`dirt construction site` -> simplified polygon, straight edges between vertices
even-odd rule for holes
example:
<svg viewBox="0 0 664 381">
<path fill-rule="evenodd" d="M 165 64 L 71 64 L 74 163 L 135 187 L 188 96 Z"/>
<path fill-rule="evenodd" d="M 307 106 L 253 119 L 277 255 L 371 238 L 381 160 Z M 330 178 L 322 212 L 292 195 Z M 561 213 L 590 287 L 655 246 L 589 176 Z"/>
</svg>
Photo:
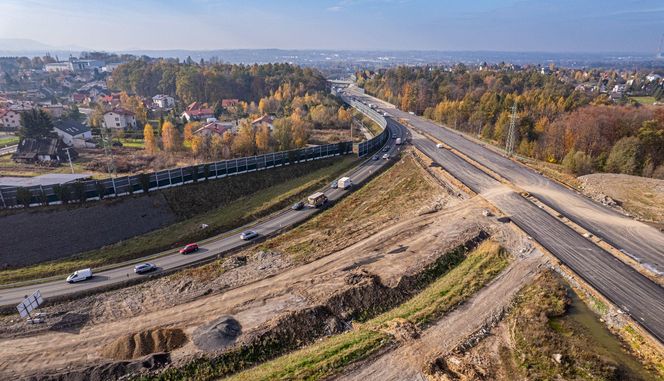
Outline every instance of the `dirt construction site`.
<svg viewBox="0 0 664 381">
<path fill-rule="evenodd" d="M 103 380 L 130 377 L 158 378 L 165 372 L 208 361 L 217 369 L 221 366 L 215 359 L 233 358 L 232 353 L 261 353 L 260 360 L 247 361 L 195 378 L 214 379 L 228 375 L 242 376 L 243 370 L 336 335 L 355 330 L 368 320 L 407 302 L 464 259 L 444 261 L 453 253 L 467 253 L 488 240 L 504 249 L 506 262 L 498 274 L 475 286 L 478 291 L 453 304 L 439 318 L 414 327 L 412 335 L 391 334 L 388 345 L 325 376 L 356 380 L 393 380 L 505 378 L 510 369 L 494 374 L 482 373 L 458 350 L 467 347 L 491 348 L 494 341 L 481 341 L 496 324 L 500 335 L 508 335 L 510 320 L 503 321 L 514 309 L 518 294 L 550 268 L 549 257 L 513 224 L 505 221 L 484 199 L 464 191 L 440 169 L 412 149 L 407 149 L 392 167 L 333 206 L 294 229 L 212 263 L 117 290 L 95 294 L 42 308 L 47 323 L 30 326 L 16 316 L 0 316 L 0 379 L 61 380 Z M 465 368 L 476 372 L 452 372 L 450 362 L 466 362 Z M 494 348 L 499 363 L 505 339 Z M 440 360 L 454 351 L 454 360 Z M 443 272 L 440 263 L 450 263 Z M 189 379 L 184 376 L 168 379 Z"/>
</svg>

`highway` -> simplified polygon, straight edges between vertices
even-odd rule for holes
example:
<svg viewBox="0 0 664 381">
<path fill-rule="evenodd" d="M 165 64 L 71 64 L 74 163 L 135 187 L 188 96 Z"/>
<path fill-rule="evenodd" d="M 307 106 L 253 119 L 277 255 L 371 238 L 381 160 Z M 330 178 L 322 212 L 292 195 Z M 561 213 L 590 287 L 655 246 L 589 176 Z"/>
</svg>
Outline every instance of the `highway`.
<svg viewBox="0 0 664 381">
<path fill-rule="evenodd" d="M 510 217 L 512 221 L 595 289 L 630 316 L 662 343 L 664 343 L 664 294 L 663 288 L 584 237 L 507 186 L 448 149 L 437 148 L 435 143 L 415 130 L 411 130 L 413 145 L 439 164 L 448 172 L 475 192 L 481 195 Z M 484 165 L 483 161 L 500 155 L 485 153 L 475 155 L 467 149 L 472 145 L 477 146 L 472 150 L 489 151 L 486 148 L 440 127 L 435 128 L 446 132 L 442 134 L 438 133 L 429 126 L 423 130 L 443 141 L 451 147 L 456 148 L 451 142 L 461 139 L 468 143 L 459 146 L 469 152 L 468 156 Z M 406 119 L 418 128 L 425 124 L 430 124 L 410 114 L 389 107 L 382 110 L 395 117 Z M 518 173 L 522 171 L 520 164 L 504 158 L 508 162 L 501 165 L 511 167 L 510 172 Z M 355 93 L 355 97 L 378 105 L 382 103 L 374 98 Z M 393 128 L 400 123 L 388 117 L 388 127 Z M 497 173 L 504 174 L 500 166 L 493 164 L 487 168 L 497 168 Z M 552 182 L 539 179 L 541 185 Z M 454 137 L 449 140 L 443 138 L 450 134 Z M 576 198 L 584 197 L 570 192 Z M 574 213 L 583 215 L 583 210 Z M 542 176 L 531 171 L 534 175 Z"/>
<path fill-rule="evenodd" d="M 407 120 L 412 126 L 433 136 L 504 178 L 511 183 L 525 190 L 545 204 L 571 220 L 632 258 L 657 275 L 664 275 L 664 234 L 656 229 L 643 223 L 634 220 L 571 190 L 531 169 L 473 141 L 448 128 L 400 110 L 387 103 L 372 97 L 355 93 L 355 97 L 364 97 L 367 101 L 382 106 L 389 115 L 395 118 Z"/>
<path fill-rule="evenodd" d="M 301 223 L 317 213 L 319 209 L 306 208 L 296 211 L 288 208 L 274 214 L 265 220 L 256 224 L 250 224 L 241 228 L 237 229 L 238 233 L 230 235 L 224 233 L 206 241 L 202 244 L 198 252 L 186 255 L 181 255 L 176 251 L 149 261 L 158 266 L 158 270 L 151 274 L 177 269 L 220 256 L 229 251 L 252 243 L 242 240 L 239 236 L 239 231 L 252 229 L 262 236 L 266 236 L 274 234 L 285 228 Z M 91 291 L 97 288 L 105 288 L 147 275 L 137 275 L 132 271 L 135 264 L 147 261 L 146 259 L 138 259 L 130 264 L 100 272 L 94 272 L 94 276 L 88 280 L 72 284 L 66 283 L 64 279 L 26 286 L 12 288 L 0 289 L 0 306 L 16 305 L 27 295 L 31 294 L 36 290 L 40 290 L 44 299 L 76 293 Z M 329 200 L 333 202 L 343 197 L 345 193 L 358 188 L 377 171 L 392 161 L 390 160 L 373 160 L 371 156 L 366 160 L 346 174 L 355 185 L 348 190 L 332 189 L 328 186 L 323 190 Z M 409 132 L 402 126 L 394 124 L 390 128 L 390 135 L 408 136 Z M 392 158 L 396 156 L 397 150 L 401 148 L 395 145 L 395 139 L 389 139 L 386 145 Z M 378 156 L 383 156 L 382 150 Z"/>
</svg>

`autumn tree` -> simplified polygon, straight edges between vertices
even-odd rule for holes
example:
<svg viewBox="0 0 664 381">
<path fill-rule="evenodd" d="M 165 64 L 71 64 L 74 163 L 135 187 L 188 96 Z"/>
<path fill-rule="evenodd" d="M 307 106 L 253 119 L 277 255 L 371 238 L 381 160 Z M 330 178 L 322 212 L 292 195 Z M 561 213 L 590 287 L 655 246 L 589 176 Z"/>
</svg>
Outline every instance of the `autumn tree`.
<svg viewBox="0 0 664 381">
<path fill-rule="evenodd" d="M 154 130 L 151 124 L 147 123 L 144 127 L 143 133 L 144 145 L 144 149 L 150 154 L 155 154 L 157 151 L 157 145 L 154 134 Z"/>
<path fill-rule="evenodd" d="M 263 124 L 257 129 L 255 138 L 256 142 L 256 146 L 259 153 L 265 153 L 270 151 L 272 138 L 269 126 Z"/>
<path fill-rule="evenodd" d="M 195 131 L 200 128 L 201 125 L 200 122 L 192 121 L 192 122 L 185 123 L 183 135 L 184 133 L 184 142 L 188 144 L 191 144 L 192 140 Z"/>
<path fill-rule="evenodd" d="M 166 121 L 162 126 L 161 133 L 163 149 L 167 152 L 173 152 L 179 150 L 181 146 L 180 137 L 179 133 L 175 127 L 170 121 Z"/>
<path fill-rule="evenodd" d="M 191 149 L 194 156 L 198 158 L 205 157 L 209 154 L 210 142 L 210 137 L 207 135 L 194 135 L 190 141 L 191 145 Z"/>
<path fill-rule="evenodd" d="M 255 155 L 256 151 L 255 138 L 255 131 L 252 125 L 249 122 L 245 121 L 240 124 L 237 135 L 233 142 L 233 154 L 240 156 L 248 156 Z"/>
<path fill-rule="evenodd" d="M 276 141 L 277 147 L 279 151 L 289 150 L 293 148 L 293 139 L 292 124 L 290 118 L 280 118 L 273 121 L 274 129 L 274 137 Z"/>
</svg>

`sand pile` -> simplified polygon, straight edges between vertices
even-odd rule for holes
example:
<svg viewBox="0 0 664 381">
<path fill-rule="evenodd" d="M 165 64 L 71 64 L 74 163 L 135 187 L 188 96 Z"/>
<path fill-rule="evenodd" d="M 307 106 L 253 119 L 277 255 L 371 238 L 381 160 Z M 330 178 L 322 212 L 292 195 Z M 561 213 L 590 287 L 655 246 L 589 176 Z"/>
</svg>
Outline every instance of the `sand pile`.
<svg viewBox="0 0 664 381">
<path fill-rule="evenodd" d="M 149 354 L 161 352 L 169 352 L 182 346 L 187 342 L 187 337 L 181 329 L 175 329 L 160 328 L 145 331 L 133 334 L 129 334 L 119 338 L 102 349 L 101 355 L 108 358 L 119 360 L 124 360 L 140 358 Z"/>
</svg>

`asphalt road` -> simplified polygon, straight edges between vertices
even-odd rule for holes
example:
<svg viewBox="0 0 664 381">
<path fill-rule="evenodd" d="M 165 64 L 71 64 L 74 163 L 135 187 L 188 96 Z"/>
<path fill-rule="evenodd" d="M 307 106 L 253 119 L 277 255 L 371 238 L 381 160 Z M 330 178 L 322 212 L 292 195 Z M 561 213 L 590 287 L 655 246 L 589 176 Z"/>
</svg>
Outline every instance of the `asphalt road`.
<svg viewBox="0 0 664 381">
<path fill-rule="evenodd" d="M 77 283 L 71 284 L 66 283 L 64 279 L 33 285 L 4 289 L 0 289 L 0 306 L 17 305 L 27 295 L 31 294 L 36 290 L 40 290 L 44 299 L 92 290 L 96 288 L 107 287 L 135 278 L 146 276 L 134 274 L 133 268 L 136 263 L 141 263 L 146 260 L 138 260 L 130 264 L 110 270 L 98 272 L 93 271 L 94 275 L 91 279 Z M 182 255 L 176 252 L 151 260 L 158 268 L 157 272 L 180 268 L 198 262 L 222 255 L 226 252 L 251 243 L 241 239 L 238 234 L 229 235 L 225 233 L 203 243 L 198 252 L 186 255 Z M 280 230 L 299 223 L 309 218 L 320 210 L 307 208 L 299 211 L 294 211 L 289 208 L 274 214 L 267 219 L 257 224 L 251 224 L 237 230 L 254 230 L 261 236 L 271 235 Z M 364 162 L 347 173 L 355 186 L 348 190 L 325 188 L 324 192 L 330 201 L 338 200 L 346 193 L 358 188 L 377 171 L 390 162 L 381 158 L 384 152 L 379 153 L 380 160 L 374 160 L 370 157 Z M 398 136 L 408 136 L 409 132 L 405 127 L 395 124 L 390 127 L 390 134 Z M 386 145 L 393 160 L 396 152 L 401 147 L 395 145 L 395 139 L 389 139 Z"/>
<path fill-rule="evenodd" d="M 395 108 L 391 105 L 372 97 L 365 96 L 371 102 L 385 107 L 385 111 L 395 118 L 407 120 L 411 125 L 431 135 L 498 174 L 513 184 L 527 191 L 545 204 L 607 242 L 658 275 L 664 275 L 664 234 L 656 229 L 643 223 L 636 221 L 569 189 L 529 168 L 475 142 L 470 140 L 458 132 Z"/>
<path fill-rule="evenodd" d="M 631 317 L 664 344 L 664 289 L 589 240 L 583 237 L 556 218 L 547 213 L 522 196 L 449 150 L 442 148 L 437 148 L 435 142 L 412 130 L 411 143 L 476 193 L 480 194 L 505 213 L 511 216 L 511 220 L 594 288 Z M 472 158 L 503 175 L 503 170 L 496 164 L 487 165 L 481 161 L 494 160 L 495 153 L 485 153 L 488 149 L 440 127 L 435 128 L 446 132 L 441 134 L 429 127 L 424 129 L 419 118 L 391 107 L 382 110 L 398 118 L 403 118 Z M 527 173 L 529 177 L 534 176 L 543 177 L 535 172 L 521 169 L 521 165 L 504 158 L 505 172 Z M 597 208 L 592 204 L 589 209 L 574 210 L 575 215 L 583 216 L 585 211 L 591 213 Z M 363 98 L 374 104 L 382 104 L 377 99 L 354 94 L 357 98 Z M 466 142 L 458 148 L 452 142 L 462 138 Z M 397 123 L 392 119 L 388 119 L 388 125 L 391 129 Z M 546 179 L 537 179 L 540 184 L 547 184 L 552 182 Z M 571 192 L 572 197 L 580 198 L 584 197 Z M 449 134 L 453 134 L 453 139 L 445 139 Z M 471 151 L 467 148 L 472 145 L 477 146 Z M 634 221 L 626 218 L 626 225 Z M 645 250 L 650 250 L 650 245 L 644 245 Z M 474 150 L 482 152 L 477 155 L 473 154 Z M 612 226 L 614 232 L 621 229 Z M 537 193 L 529 191 L 536 197 Z"/>
</svg>

